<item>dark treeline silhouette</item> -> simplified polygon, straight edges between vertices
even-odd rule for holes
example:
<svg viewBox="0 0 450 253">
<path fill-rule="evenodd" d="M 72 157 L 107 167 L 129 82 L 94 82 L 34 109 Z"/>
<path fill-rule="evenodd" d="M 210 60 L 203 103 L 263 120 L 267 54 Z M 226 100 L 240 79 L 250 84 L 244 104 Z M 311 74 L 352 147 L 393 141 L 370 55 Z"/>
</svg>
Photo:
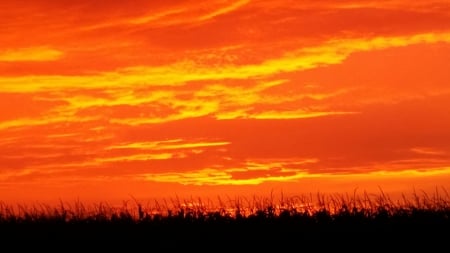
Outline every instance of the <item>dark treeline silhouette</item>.
<svg viewBox="0 0 450 253">
<path fill-rule="evenodd" d="M 220 200 L 217 207 L 200 199 L 180 200 L 171 200 L 162 204 L 156 201 L 143 206 L 138 200 L 131 204 L 125 201 L 122 207 L 114 207 L 102 202 L 89 208 L 78 202 L 71 205 L 65 203 L 52 207 L 47 205 L 27 206 L 11 206 L 0 203 L 0 240 L 4 242 L 35 241 L 96 242 L 107 241 L 111 242 L 128 241 L 151 243 L 152 247 L 183 247 L 214 243 L 227 247 L 244 243 L 260 247 L 276 246 L 280 249 L 289 245 L 321 245 L 329 243 L 349 245 L 363 243 L 372 247 L 391 244 L 407 246 L 427 245 L 436 247 L 450 242 L 450 199 L 448 194 L 436 194 L 432 196 L 415 194 L 411 197 L 393 201 L 387 195 L 373 196 L 366 194 L 361 196 L 335 195 L 296 196 L 288 198 L 238 198 L 224 202 Z"/>
</svg>

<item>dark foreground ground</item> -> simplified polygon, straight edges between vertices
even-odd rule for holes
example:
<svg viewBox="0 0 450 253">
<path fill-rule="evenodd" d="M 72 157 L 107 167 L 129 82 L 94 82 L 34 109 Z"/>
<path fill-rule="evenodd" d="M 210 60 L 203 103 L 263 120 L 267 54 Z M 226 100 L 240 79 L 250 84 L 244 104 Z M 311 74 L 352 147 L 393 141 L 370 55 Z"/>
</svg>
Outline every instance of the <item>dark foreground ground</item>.
<svg viewBox="0 0 450 253">
<path fill-rule="evenodd" d="M 4 245 L 12 245 L 16 248 L 43 245 L 58 245 L 62 244 L 64 249 L 78 247 L 92 249 L 99 246 L 105 250 L 112 246 L 142 247 L 147 251 L 156 250 L 160 252 L 164 250 L 190 250 L 215 252 L 249 250 L 266 252 L 266 250 L 302 252 L 312 248 L 317 251 L 333 248 L 348 251 L 388 251 L 397 249 L 401 252 L 408 250 L 424 249 L 428 252 L 450 252 L 450 219 L 443 217 L 431 216 L 419 219 L 401 218 L 370 219 L 353 217 L 329 219 L 329 217 L 315 218 L 290 217 L 227 219 L 209 220 L 187 219 L 168 219 L 141 221 L 77 221 L 65 222 L 54 220 L 27 222 L 6 222 L 0 225 L 0 242 Z"/>
<path fill-rule="evenodd" d="M 276 202 L 256 199 L 244 207 L 239 199 L 229 205 L 222 204 L 217 208 L 202 204 L 195 206 L 185 205 L 181 202 L 174 201 L 172 206 L 168 205 L 143 206 L 136 201 L 136 206 L 125 205 L 120 208 L 99 204 L 90 209 L 79 203 L 70 206 L 63 203 L 58 207 L 49 207 L 45 205 L 15 208 L 0 203 L 0 252 L 30 251 L 87 252 L 91 251 L 110 252 L 229 252 L 323 252 L 450 252 L 450 195 L 445 191 L 445 195 L 423 196 L 414 195 L 413 201 L 393 202 L 384 195 L 371 199 L 366 195 L 362 198 L 345 196 L 324 198 L 319 194 L 317 204 L 311 199 L 295 198 Z"/>
</svg>

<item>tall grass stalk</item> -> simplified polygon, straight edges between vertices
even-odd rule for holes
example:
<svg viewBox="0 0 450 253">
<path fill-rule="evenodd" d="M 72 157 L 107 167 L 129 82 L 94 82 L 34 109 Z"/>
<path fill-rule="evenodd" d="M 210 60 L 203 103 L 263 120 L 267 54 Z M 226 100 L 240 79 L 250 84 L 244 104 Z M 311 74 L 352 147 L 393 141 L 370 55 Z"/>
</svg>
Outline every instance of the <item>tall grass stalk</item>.
<svg viewBox="0 0 450 253">
<path fill-rule="evenodd" d="M 267 197 L 254 195 L 251 199 L 244 197 L 228 198 L 225 200 L 218 195 L 216 204 L 210 199 L 195 198 L 181 199 L 177 196 L 159 201 L 155 200 L 144 203 L 132 197 L 132 201 L 123 201 L 122 206 L 114 206 L 104 202 L 97 203 L 89 206 L 77 201 L 73 203 L 68 203 L 61 201 L 59 205 L 51 206 L 46 204 L 30 205 L 10 205 L 4 202 L 0 202 L 0 223 L 27 223 L 51 221 L 65 223 L 124 221 L 130 223 L 140 223 L 170 219 L 201 221 L 224 219 L 241 219 L 257 217 L 261 218 L 274 219 L 299 216 L 331 221 L 346 218 L 362 218 L 367 220 L 378 219 L 418 217 L 432 216 L 437 219 L 450 220 L 450 195 L 445 189 L 436 191 L 431 195 L 424 192 L 414 192 L 409 198 L 405 195 L 395 201 L 382 191 L 377 195 L 365 192 L 357 195 L 356 191 L 352 194 L 317 194 L 286 196 L 283 192 L 278 198 L 272 193 Z"/>
</svg>

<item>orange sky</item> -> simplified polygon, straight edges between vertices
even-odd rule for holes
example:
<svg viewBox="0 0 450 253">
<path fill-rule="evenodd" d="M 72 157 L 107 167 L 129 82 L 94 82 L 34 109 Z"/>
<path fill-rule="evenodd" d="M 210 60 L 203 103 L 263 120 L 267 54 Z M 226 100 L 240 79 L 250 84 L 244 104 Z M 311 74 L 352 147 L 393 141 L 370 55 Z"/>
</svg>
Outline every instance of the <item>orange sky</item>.
<svg viewBox="0 0 450 253">
<path fill-rule="evenodd" d="M 387 192 L 411 192 L 414 188 L 425 190 L 450 187 L 450 5 L 447 1 L 419 0 L 367 1 L 261 0 L 89 1 L 49 0 L 19 1 L 0 2 L 0 199 L 6 201 L 46 201 L 79 199 L 89 201 L 113 201 L 128 198 L 234 195 L 271 193 L 334 192 L 383 189 Z"/>
</svg>

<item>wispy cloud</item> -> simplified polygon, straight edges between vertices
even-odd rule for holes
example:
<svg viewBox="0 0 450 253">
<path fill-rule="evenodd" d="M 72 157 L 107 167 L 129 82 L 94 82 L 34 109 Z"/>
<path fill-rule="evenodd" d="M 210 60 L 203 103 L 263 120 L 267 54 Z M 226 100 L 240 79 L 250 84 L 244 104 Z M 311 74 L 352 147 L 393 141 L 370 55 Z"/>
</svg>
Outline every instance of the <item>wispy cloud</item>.
<svg viewBox="0 0 450 253">
<path fill-rule="evenodd" d="M 267 182 L 292 182 L 302 178 L 306 178 L 309 176 L 304 173 L 299 172 L 295 173 L 286 173 L 286 175 L 273 175 L 269 172 L 265 172 L 265 176 L 257 176 L 253 175 L 253 177 L 244 179 L 234 179 L 232 175 L 221 170 L 213 169 L 205 169 L 200 171 L 190 172 L 186 172 L 182 174 L 178 173 L 152 174 L 144 174 L 139 176 L 148 181 L 159 182 L 177 182 L 186 185 L 258 185 Z"/>
<path fill-rule="evenodd" d="M 428 147 L 413 147 L 415 148 L 411 148 L 411 151 L 418 154 L 429 155 L 445 155 L 446 153 L 445 151 L 434 148 Z"/>
<path fill-rule="evenodd" d="M 239 0 L 227 6 L 223 7 L 222 7 L 210 13 L 208 13 L 199 17 L 199 20 L 202 21 L 208 20 L 216 17 L 233 11 L 251 2 L 251 0 Z"/>
<path fill-rule="evenodd" d="M 64 56 L 63 52 L 55 49 L 43 46 L 43 47 L 16 48 L 12 49 L 2 50 L 0 48 L 0 62 L 36 62 L 55 61 L 60 59 Z"/>
<path fill-rule="evenodd" d="M 297 110 L 295 111 L 267 111 L 248 116 L 250 117 L 248 118 L 263 119 L 294 119 L 309 118 L 326 116 L 333 115 L 345 115 L 359 113 L 357 112 L 332 112 L 334 111 L 324 112 L 316 111 L 310 112 L 302 110 Z"/>
<path fill-rule="evenodd" d="M 186 142 L 181 139 L 175 139 L 171 140 L 158 141 L 148 142 L 135 142 L 131 143 L 114 145 L 107 149 L 128 149 L 151 150 L 168 150 L 179 149 L 200 148 L 207 147 L 224 146 L 230 144 L 230 142 L 220 141 L 222 142 Z"/>
<path fill-rule="evenodd" d="M 234 176 L 232 174 L 222 170 L 214 169 L 204 169 L 197 171 L 180 173 L 142 174 L 137 177 L 152 182 L 164 182 L 171 183 L 175 182 L 187 185 L 258 185 L 270 182 L 299 183 L 305 180 L 327 180 L 335 183 L 344 180 L 370 180 L 375 181 L 382 180 L 383 178 L 392 180 L 392 178 L 407 180 L 414 178 L 439 176 L 440 175 L 448 175 L 450 172 L 450 167 L 436 167 L 421 171 L 413 169 L 401 170 L 380 170 L 364 173 L 349 173 L 344 175 L 330 173 L 316 174 L 312 174 L 299 170 L 266 170 L 255 173 L 254 171 L 245 171 L 241 173 L 248 176 L 242 178 Z"/>
<path fill-rule="evenodd" d="M 106 72 L 95 75 L 79 76 L 37 76 L 5 77 L 0 79 L 0 92 L 32 92 L 73 88 L 83 89 L 128 87 L 131 85 L 135 87 L 162 86 L 178 86 L 190 82 L 197 81 L 257 78 L 266 77 L 281 73 L 305 70 L 327 65 L 342 63 L 351 53 L 395 47 L 400 47 L 422 43 L 450 42 L 450 33 L 427 33 L 410 36 L 379 37 L 364 39 L 338 39 L 329 41 L 319 46 L 300 49 L 286 54 L 280 58 L 270 59 L 258 64 L 253 64 L 240 66 L 228 65 L 212 68 L 198 65 L 194 62 L 189 61 L 179 62 L 170 65 L 153 67 L 144 66 L 124 68 L 114 72 Z"/>
</svg>

